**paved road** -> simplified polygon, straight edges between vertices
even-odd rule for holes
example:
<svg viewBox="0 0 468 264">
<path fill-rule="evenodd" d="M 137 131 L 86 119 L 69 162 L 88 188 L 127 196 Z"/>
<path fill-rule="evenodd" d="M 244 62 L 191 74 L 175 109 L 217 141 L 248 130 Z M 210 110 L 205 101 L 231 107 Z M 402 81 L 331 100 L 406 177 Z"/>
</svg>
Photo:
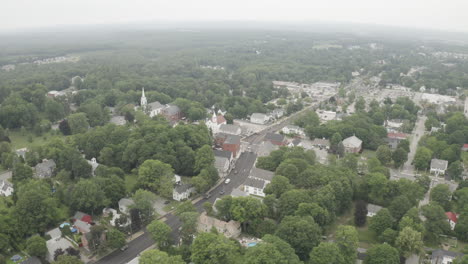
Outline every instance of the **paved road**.
<svg viewBox="0 0 468 264">
<path fill-rule="evenodd" d="M 194 204 L 199 212 L 203 212 L 203 204 L 207 201 L 213 203 L 216 199 L 231 193 L 233 189 L 239 187 L 245 180 L 248 176 L 256 160 L 256 154 L 249 152 L 243 152 L 240 156 L 235 165 L 236 169 L 231 171 L 231 173 L 227 176 L 232 181 L 228 184 L 222 183 L 211 191 L 212 196 L 208 199 L 201 199 Z M 137 257 L 139 253 L 152 246 L 154 242 L 150 237 L 149 233 L 145 231 L 144 234 L 128 243 L 128 249 L 124 251 L 117 250 L 95 263 L 102 264 L 124 264 Z M 173 231 L 171 235 L 175 242 L 179 240 L 179 228 L 181 227 L 181 223 L 177 216 L 171 214 L 165 215 L 165 222 L 171 227 Z M 224 194 L 219 193 L 224 190 Z M 235 173 L 236 170 L 239 173 Z"/>
<path fill-rule="evenodd" d="M 417 150 L 418 143 L 420 139 L 424 134 L 425 130 L 425 125 L 424 125 L 427 118 L 426 116 L 421 116 L 423 117 L 419 117 L 415 125 L 415 127 L 412 133 L 413 136 L 410 145 L 410 151 L 408 154 L 408 158 L 407 162 L 403 165 L 403 170 L 405 173 L 412 174 L 414 171 L 414 166 L 412 165 L 414 158 L 415 154 Z"/>
</svg>

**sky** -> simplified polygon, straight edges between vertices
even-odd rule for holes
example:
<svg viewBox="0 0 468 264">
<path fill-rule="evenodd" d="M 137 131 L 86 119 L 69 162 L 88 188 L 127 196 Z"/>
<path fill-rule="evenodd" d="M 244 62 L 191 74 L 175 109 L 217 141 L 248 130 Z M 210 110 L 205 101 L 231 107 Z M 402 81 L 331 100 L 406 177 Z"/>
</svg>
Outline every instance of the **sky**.
<svg viewBox="0 0 468 264">
<path fill-rule="evenodd" d="M 296 23 L 313 22 L 347 22 L 415 28 L 437 29 L 447 31 L 459 31 L 468 32 L 468 0 L 229 0 L 80 0 L 0 0 L 0 31 L 17 31 L 47 27 L 61 27 L 71 25 L 79 25 L 145 23 L 156 23 L 162 21 L 239 21 L 292 22 Z"/>
</svg>

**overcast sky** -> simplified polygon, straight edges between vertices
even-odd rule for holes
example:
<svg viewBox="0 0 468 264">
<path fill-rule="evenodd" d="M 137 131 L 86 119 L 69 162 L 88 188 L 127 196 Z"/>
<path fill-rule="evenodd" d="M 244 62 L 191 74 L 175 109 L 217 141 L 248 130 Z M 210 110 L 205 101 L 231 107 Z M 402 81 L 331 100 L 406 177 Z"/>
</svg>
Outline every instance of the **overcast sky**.
<svg viewBox="0 0 468 264">
<path fill-rule="evenodd" d="M 0 31 L 14 31 L 29 28 L 49 27 L 69 25 L 107 24 L 124 23 L 168 21 L 246 20 L 250 21 L 325 22 L 351 22 L 409 27 L 439 29 L 453 31 L 468 31 L 468 0 L 0 0 Z"/>
</svg>

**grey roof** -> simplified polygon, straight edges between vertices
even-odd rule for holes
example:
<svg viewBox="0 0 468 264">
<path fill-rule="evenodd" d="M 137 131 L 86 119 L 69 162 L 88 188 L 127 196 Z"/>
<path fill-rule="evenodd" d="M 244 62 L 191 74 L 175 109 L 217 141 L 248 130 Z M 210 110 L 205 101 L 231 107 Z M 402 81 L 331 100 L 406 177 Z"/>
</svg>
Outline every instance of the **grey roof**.
<svg viewBox="0 0 468 264">
<path fill-rule="evenodd" d="M 246 197 L 250 195 L 248 193 L 237 188 L 236 188 L 231 192 L 231 196 L 234 197 Z"/>
<path fill-rule="evenodd" d="M 250 176 L 253 177 L 265 180 L 266 181 L 270 181 L 270 183 L 272 179 L 274 174 L 273 172 L 267 170 L 261 169 L 255 167 L 251 169 Z"/>
<path fill-rule="evenodd" d="M 353 135 L 353 136 L 347 138 L 343 140 L 343 143 L 344 147 L 349 147 L 353 148 L 360 147 L 362 143 L 362 140 Z"/>
<path fill-rule="evenodd" d="M 0 186 L 2 186 L 2 190 L 5 191 L 9 188 L 13 188 L 13 184 L 12 184 L 6 180 L 1 180 L 0 182 Z"/>
<path fill-rule="evenodd" d="M 22 157 L 25 158 L 26 152 L 29 150 L 26 148 L 20 148 L 22 149 L 17 149 L 15 152 L 17 155 Z"/>
<path fill-rule="evenodd" d="M 182 184 L 177 184 L 174 189 L 177 193 L 182 194 L 180 193 L 184 193 L 190 189 L 193 188 L 193 185 L 186 183 L 180 183 Z"/>
<path fill-rule="evenodd" d="M 296 138 L 292 140 L 292 144 L 295 146 L 297 146 L 301 143 L 301 139 L 300 138 Z"/>
<path fill-rule="evenodd" d="M 160 109 L 164 107 L 165 106 L 160 103 L 161 102 L 155 101 L 156 102 L 152 102 L 146 105 L 152 110 Z"/>
<path fill-rule="evenodd" d="M 433 261 L 434 259 L 446 256 L 454 258 L 460 257 L 465 255 L 462 253 L 454 252 L 441 249 L 437 249 L 439 250 L 434 250 L 432 253 L 432 257 Z M 432 263 L 436 263 L 438 264 L 438 262 L 434 262 Z M 441 261 L 440 263 L 442 263 Z"/>
<path fill-rule="evenodd" d="M 77 219 L 81 220 L 86 214 L 80 211 L 76 211 L 75 216 L 74 214 L 73 219 Z"/>
<path fill-rule="evenodd" d="M 235 125 L 231 124 L 223 124 L 219 127 L 219 131 L 225 133 L 231 134 L 235 134 L 236 135 L 241 130 L 240 126 Z"/>
<path fill-rule="evenodd" d="M 367 207 L 368 212 L 373 213 L 378 213 L 383 207 L 376 205 L 372 204 L 368 204 Z"/>
<path fill-rule="evenodd" d="M 164 110 L 168 115 L 175 115 L 179 113 L 180 112 L 180 108 L 176 105 L 172 104 L 168 104 Z"/>
<path fill-rule="evenodd" d="M 62 234 L 60 228 L 56 227 L 58 228 L 55 228 L 45 233 L 51 237 L 51 239 L 55 239 L 61 237 Z"/>
<path fill-rule="evenodd" d="M 230 160 L 232 157 L 232 152 L 223 150 L 215 150 L 217 149 L 213 150 L 214 156 L 217 157 L 222 157 L 226 158 Z"/>
<path fill-rule="evenodd" d="M 90 232 L 90 226 L 89 224 L 85 222 L 80 220 L 76 220 L 74 223 L 74 224 L 81 232 L 86 233 Z"/>
<path fill-rule="evenodd" d="M 256 188 L 263 189 L 265 186 L 265 181 L 249 177 L 249 179 L 248 177 L 244 183 L 244 185 L 249 186 Z"/>
<path fill-rule="evenodd" d="M 289 129 L 292 130 L 290 129 L 297 130 L 304 130 L 300 127 L 295 125 L 289 125 L 285 126 L 285 128 Z"/>
<path fill-rule="evenodd" d="M 40 178 L 51 177 L 52 175 L 52 173 L 56 166 L 56 163 L 52 159 L 50 160 L 45 160 L 35 166 L 36 174 L 36 176 Z"/>
<path fill-rule="evenodd" d="M 273 133 L 267 133 L 265 136 L 265 140 L 280 142 L 283 142 L 285 137 L 284 136 L 284 135 Z"/>
<path fill-rule="evenodd" d="M 236 135 L 227 135 L 226 139 L 225 139 L 224 143 L 229 144 L 240 144 L 241 137 Z"/>
<path fill-rule="evenodd" d="M 448 165 L 448 161 L 447 160 L 433 159 L 432 158 L 430 167 L 436 169 L 442 170 L 446 170 Z"/>
<path fill-rule="evenodd" d="M 130 198 L 124 198 L 120 199 L 118 203 L 120 208 L 120 206 L 125 206 L 127 207 L 133 205 L 134 205 L 134 201 Z"/>
<path fill-rule="evenodd" d="M 113 124 L 120 125 L 122 125 L 126 123 L 126 120 L 124 116 L 115 116 L 111 117 L 111 118 L 109 122 Z"/>
<path fill-rule="evenodd" d="M 264 141 L 260 146 L 257 152 L 259 156 L 267 156 L 273 151 L 279 149 L 279 146 L 277 145 L 272 144 L 270 141 Z"/>
<path fill-rule="evenodd" d="M 326 146 L 330 146 L 330 144 L 329 140 L 325 139 L 321 139 L 317 138 L 313 140 L 312 143 L 314 145 Z"/>
<path fill-rule="evenodd" d="M 266 119 L 267 115 L 262 113 L 253 113 L 252 112 L 251 119 Z"/>
<path fill-rule="evenodd" d="M 224 169 L 224 168 L 227 162 L 228 163 L 229 163 L 229 159 L 224 157 L 215 156 L 215 162 L 214 164 L 215 168 L 220 169 Z"/>
<path fill-rule="evenodd" d="M 20 264 L 42 264 L 42 263 L 39 258 L 38 258 L 34 256 L 32 257 L 31 257 L 27 259 L 24 261 L 20 262 Z"/>
</svg>

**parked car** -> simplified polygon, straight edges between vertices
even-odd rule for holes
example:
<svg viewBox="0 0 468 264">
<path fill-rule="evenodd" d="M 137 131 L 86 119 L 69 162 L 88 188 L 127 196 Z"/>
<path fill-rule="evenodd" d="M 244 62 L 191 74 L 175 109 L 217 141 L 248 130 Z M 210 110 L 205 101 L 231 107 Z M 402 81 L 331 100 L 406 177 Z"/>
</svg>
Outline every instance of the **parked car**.
<svg viewBox="0 0 468 264">
<path fill-rule="evenodd" d="M 222 190 L 219 192 L 221 195 L 225 193 L 225 192 L 226 191 Z"/>
<path fill-rule="evenodd" d="M 231 183 L 229 182 L 232 181 L 228 178 L 225 180 L 225 184 Z"/>
<path fill-rule="evenodd" d="M 128 249 L 128 245 L 125 245 L 119 249 L 122 251 L 126 251 L 124 250 Z"/>
<path fill-rule="evenodd" d="M 208 199 L 212 196 L 211 195 L 210 193 L 206 193 L 205 195 L 204 193 L 204 198 L 207 199 Z"/>
</svg>

